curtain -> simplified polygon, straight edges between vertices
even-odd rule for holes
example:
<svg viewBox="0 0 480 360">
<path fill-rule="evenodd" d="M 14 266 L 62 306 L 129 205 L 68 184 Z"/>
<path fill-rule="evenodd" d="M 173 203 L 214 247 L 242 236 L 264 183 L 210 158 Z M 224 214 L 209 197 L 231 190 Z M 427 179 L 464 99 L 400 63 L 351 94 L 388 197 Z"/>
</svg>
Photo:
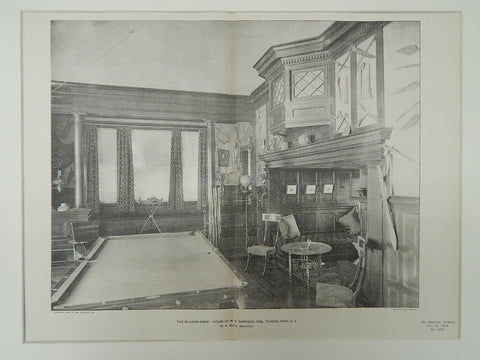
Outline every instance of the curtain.
<svg viewBox="0 0 480 360">
<path fill-rule="evenodd" d="M 222 235 L 222 229 L 221 220 L 222 216 L 221 209 L 221 187 L 213 187 L 211 190 L 211 200 L 212 202 L 209 207 L 208 216 L 208 221 L 209 225 L 208 230 L 208 237 L 211 243 L 217 248 L 221 245 L 220 242 Z"/>
<path fill-rule="evenodd" d="M 86 182 L 86 194 L 87 206 L 91 209 L 91 213 L 94 214 L 98 213 L 100 207 L 99 196 L 99 179 L 98 156 L 98 145 L 97 128 L 96 126 L 87 124 L 84 128 L 85 136 L 85 154 Z"/>
<path fill-rule="evenodd" d="M 207 133 L 206 129 L 201 129 L 199 132 L 199 136 L 198 162 L 199 160 L 198 169 L 199 173 L 198 180 L 198 193 L 197 210 L 201 210 L 207 203 L 207 175 L 208 177 L 207 168 Z"/>
<path fill-rule="evenodd" d="M 178 129 L 173 129 L 172 132 L 171 148 L 170 167 L 170 178 L 169 197 L 168 208 L 172 210 L 184 210 L 183 185 L 183 174 L 182 167 L 183 169 L 182 158 L 182 146 L 181 131 Z"/>
<path fill-rule="evenodd" d="M 131 131 L 130 127 L 124 127 L 126 126 L 117 128 L 117 205 L 118 213 L 131 213 L 135 211 L 134 186 L 134 176 L 133 167 L 132 148 Z"/>
</svg>

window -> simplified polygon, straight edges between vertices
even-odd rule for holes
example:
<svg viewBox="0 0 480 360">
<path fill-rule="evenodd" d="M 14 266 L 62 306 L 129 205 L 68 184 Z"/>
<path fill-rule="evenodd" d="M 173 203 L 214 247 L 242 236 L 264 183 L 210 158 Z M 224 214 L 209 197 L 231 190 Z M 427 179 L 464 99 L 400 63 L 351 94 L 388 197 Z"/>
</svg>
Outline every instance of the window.
<svg viewBox="0 0 480 360">
<path fill-rule="evenodd" d="M 354 129 L 377 124 L 379 119 L 377 112 L 377 53 L 376 34 L 367 39 L 354 45 L 350 52 L 341 54 L 335 61 L 335 129 L 337 134 L 348 135 Z"/>
<path fill-rule="evenodd" d="M 351 84 L 350 75 L 351 68 L 350 61 L 350 54 L 346 53 L 335 61 L 335 122 L 336 132 L 345 135 L 349 135 L 351 128 L 351 109 L 350 88 Z"/>
<path fill-rule="evenodd" d="M 372 36 L 354 48 L 354 51 L 356 55 L 356 61 L 357 105 L 357 117 L 356 126 L 361 127 L 371 125 L 377 123 L 377 112 L 376 69 L 376 46 L 375 37 Z"/>
<path fill-rule="evenodd" d="M 99 197 L 100 203 L 109 204 L 116 203 L 117 199 L 117 148 L 116 129 L 112 128 L 98 128 L 98 152 L 99 174 Z"/>
<path fill-rule="evenodd" d="M 183 185 L 184 201 L 198 201 L 198 166 L 199 162 L 198 157 L 199 157 L 198 150 L 199 133 L 196 131 L 182 131 L 182 152 L 183 174 Z"/>
<path fill-rule="evenodd" d="M 294 97 L 297 98 L 315 96 L 320 96 L 324 94 L 325 90 L 325 69 L 319 69 L 317 70 L 313 70 L 298 72 L 294 73 Z"/>
<path fill-rule="evenodd" d="M 170 166 L 171 131 L 161 130 L 132 129 L 132 148 L 134 175 L 134 187 L 135 199 L 147 199 L 153 197 L 167 201 L 169 196 Z"/>
<path fill-rule="evenodd" d="M 131 133 L 132 139 L 132 155 L 134 175 L 134 195 L 136 202 L 140 199 L 144 200 L 154 197 L 168 203 L 170 187 L 170 159 L 172 132 L 168 130 L 140 129 L 132 129 Z M 99 189 L 99 199 L 101 204 L 115 204 L 117 200 L 117 141 L 116 128 L 98 128 Z M 182 165 L 184 201 L 198 201 L 199 161 L 199 131 L 182 131 Z"/>
<path fill-rule="evenodd" d="M 272 106 L 274 107 L 283 103 L 285 96 L 285 90 L 284 77 L 280 76 L 273 82 L 272 87 Z"/>
</svg>

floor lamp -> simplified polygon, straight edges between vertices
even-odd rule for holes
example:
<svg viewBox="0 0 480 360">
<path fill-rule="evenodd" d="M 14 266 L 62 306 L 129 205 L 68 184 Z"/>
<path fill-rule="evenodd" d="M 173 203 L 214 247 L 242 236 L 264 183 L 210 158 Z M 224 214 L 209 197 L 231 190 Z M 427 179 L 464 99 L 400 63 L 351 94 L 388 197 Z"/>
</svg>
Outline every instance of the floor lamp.
<svg viewBox="0 0 480 360">
<path fill-rule="evenodd" d="M 240 179 L 240 183 L 242 187 L 242 190 L 245 196 L 245 249 L 249 248 L 248 247 L 248 203 L 250 192 L 249 186 L 251 185 L 252 181 L 251 177 L 248 175 L 243 175 Z"/>
</svg>

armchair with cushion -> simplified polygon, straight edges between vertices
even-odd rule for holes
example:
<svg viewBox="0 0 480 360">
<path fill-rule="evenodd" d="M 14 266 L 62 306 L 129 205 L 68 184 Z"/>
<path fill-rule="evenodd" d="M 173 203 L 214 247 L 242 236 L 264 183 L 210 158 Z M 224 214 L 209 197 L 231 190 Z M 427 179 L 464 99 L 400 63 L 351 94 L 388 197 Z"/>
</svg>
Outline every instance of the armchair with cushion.
<svg viewBox="0 0 480 360">
<path fill-rule="evenodd" d="M 322 281 L 317 283 L 316 288 L 316 305 L 319 307 L 356 307 L 356 300 L 362 286 L 366 268 L 366 246 L 367 240 L 359 235 L 355 245 L 359 257 L 353 264 L 352 262 L 350 269 L 344 267 L 345 264 L 338 264 L 339 265 L 338 269 L 342 269 L 342 265 L 344 270 L 350 271 L 352 276 L 348 284 L 348 285 L 344 283 L 345 279 L 341 279 L 336 283 Z M 340 278 L 342 274 L 338 273 L 339 277 Z"/>
</svg>

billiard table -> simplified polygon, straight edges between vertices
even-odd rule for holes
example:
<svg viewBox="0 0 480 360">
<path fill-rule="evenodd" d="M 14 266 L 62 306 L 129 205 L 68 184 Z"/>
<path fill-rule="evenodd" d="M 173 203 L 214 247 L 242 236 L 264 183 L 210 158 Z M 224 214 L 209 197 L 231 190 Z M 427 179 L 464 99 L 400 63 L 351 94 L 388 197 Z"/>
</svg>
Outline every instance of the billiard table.
<svg viewBox="0 0 480 360">
<path fill-rule="evenodd" d="M 185 232 L 181 233 L 170 233 L 115 236 L 104 239 L 100 238 L 73 272 L 52 296 L 52 309 L 58 311 L 120 309 L 124 310 L 137 309 L 212 309 L 238 307 L 237 301 L 247 283 L 242 276 L 217 249 L 212 246 L 201 232 Z"/>
</svg>

